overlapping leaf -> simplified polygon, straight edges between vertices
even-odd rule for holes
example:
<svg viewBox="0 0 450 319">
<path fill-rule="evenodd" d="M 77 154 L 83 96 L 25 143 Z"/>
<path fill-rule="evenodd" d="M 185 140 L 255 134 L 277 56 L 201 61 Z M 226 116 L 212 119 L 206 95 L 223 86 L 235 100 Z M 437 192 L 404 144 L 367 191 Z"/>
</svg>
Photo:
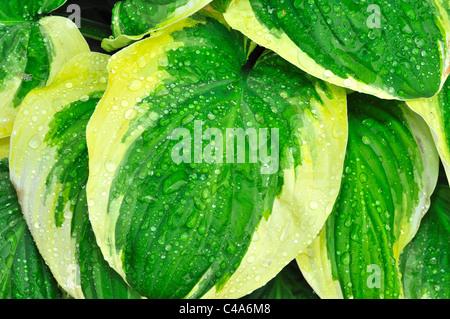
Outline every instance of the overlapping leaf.
<svg viewBox="0 0 450 319">
<path fill-rule="evenodd" d="M 200 298 L 241 297 L 260 287 L 272 278 L 312 241 L 321 228 L 331 210 L 339 188 L 347 137 L 346 96 L 344 90 L 309 77 L 273 53 L 264 53 L 255 63 L 253 55 L 248 59 L 252 46 L 240 33 L 232 31 L 204 11 L 168 27 L 151 38 L 136 43 L 115 54 L 110 61 L 108 89 L 98 105 L 87 128 L 87 135 L 90 164 L 87 190 L 90 216 L 96 237 L 106 259 L 139 293 L 151 298 Z"/>
<path fill-rule="evenodd" d="M 74 298 L 124 298 L 139 297 L 125 283 L 120 276 L 109 267 L 97 245 L 89 220 L 85 189 L 88 176 L 88 158 L 85 134 L 85 128 L 94 110 L 106 87 L 107 81 L 106 66 L 109 56 L 88 52 L 76 56 L 64 66 L 51 85 L 31 91 L 24 100 L 14 126 L 14 130 L 11 140 L 11 178 L 17 190 L 24 215 L 38 248 L 60 286 Z"/>
<path fill-rule="evenodd" d="M 228 7 L 232 0 L 213 0 L 210 5 L 213 9 L 218 11 L 219 12 L 224 13 Z"/>
<path fill-rule="evenodd" d="M 450 293 L 450 190 L 448 186 L 440 184 L 437 188 L 432 198 L 432 203 L 429 211 L 422 221 L 418 233 L 401 254 L 399 262 L 399 269 L 401 271 L 405 297 L 411 299 L 431 298 L 432 299 L 450 299 Z"/>
<path fill-rule="evenodd" d="M 334 84 L 382 98 L 404 100 L 434 96 L 438 92 L 448 75 L 450 64 L 450 12 L 448 1 L 440 0 L 433 1 L 423 0 L 378 0 L 369 2 L 352 0 L 321 0 L 317 1 L 299 0 L 236 0 L 231 2 L 224 15 L 227 22 L 234 28 L 241 31 L 255 42 L 274 51 L 298 67 L 319 78 Z"/>
<path fill-rule="evenodd" d="M 3 1 L 0 5 L 0 138 L 10 135 L 16 114 L 23 99 L 30 90 L 49 84 L 62 66 L 76 54 L 90 50 L 87 43 L 76 27 L 70 20 L 60 17 L 47 17 L 41 18 L 42 14 L 48 13 L 61 5 L 66 1 L 27 1 L 15 0 L 13 1 Z"/>
<path fill-rule="evenodd" d="M 448 79 L 439 94 L 432 98 L 415 100 L 406 102 L 410 108 L 422 116 L 428 124 L 432 131 L 434 139 L 446 172 L 447 178 L 450 184 L 450 79 Z"/>
<path fill-rule="evenodd" d="M 102 47 L 109 51 L 121 48 L 135 41 L 140 40 L 145 36 L 156 30 L 163 28 L 196 12 L 212 1 L 210 0 L 166 0 L 162 1 L 156 0 L 123 0 L 116 3 L 113 12 L 112 28 L 113 32 L 113 38 L 103 40 Z"/>
<path fill-rule="evenodd" d="M 18 200 L 16 192 L 9 178 L 9 170 L 8 159 L 10 138 L 4 138 L 0 140 L 0 299 L 58 299 L 60 296 L 60 290 L 49 269 L 40 255 L 24 220 Z"/>
<path fill-rule="evenodd" d="M 47 0 L 43 1 L 33 0 L 11 0 L 9 1 L 2 1 L 0 8 L 0 26 L 16 24 L 20 21 L 27 21 L 38 20 L 40 15 L 51 12 L 55 10 L 64 4 L 68 0 Z"/>
<path fill-rule="evenodd" d="M 398 267 L 399 257 L 404 248 L 417 232 L 421 219 L 430 206 L 430 197 L 436 185 L 439 169 L 439 159 L 434 146 L 431 134 L 422 118 L 410 110 L 404 103 L 381 100 L 355 93 L 349 96 L 349 140 L 341 189 L 335 207 L 319 236 L 308 249 L 297 258 L 302 273 L 321 298 L 350 298 L 361 299 L 384 298 L 398 298 L 403 296 Z"/>
</svg>

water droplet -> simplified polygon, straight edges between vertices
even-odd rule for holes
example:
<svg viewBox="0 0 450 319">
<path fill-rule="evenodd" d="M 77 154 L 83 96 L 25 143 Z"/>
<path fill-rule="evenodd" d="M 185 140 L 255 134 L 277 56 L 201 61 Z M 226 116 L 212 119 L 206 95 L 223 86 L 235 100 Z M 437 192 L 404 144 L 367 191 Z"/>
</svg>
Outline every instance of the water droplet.
<svg viewBox="0 0 450 319">
<path fill-rule="evenodd" d="M 7 268 L 11 269 L 13 264 L 14 258 L 15 257 L 11 254 L 7 256 L 5 260 L 5 265 L 6 263 Z"/>
<path fill-rule="evenodd" d="M 349 265 L 350 263 L 350 255 L 348 251 L 346 252 L 344 252 L 340 258 L 341 262 L 345 265 Z"/>
<path fill-rule="evenodd" d="M 110 161 L 106 161 L 105 166 L 106 170 L 111 173 L 115 171 L 117 166 L 116 165 L 114 162 Z"/>
<path fill-rule="evenodd" d="M 185 225 L 189 228 L 194 228 L 197 223 L 197 221 L 199 216 L 200 215 L 195 212 L 193 212 L 189 217 Z"/>
<path fill-rule="evenodd" d="M 128 88 L 132 91 L 136 91 L 140 90 L 143 86 L 142 82 L 140 80 L 136 80 L 132 82 Z"/>
<path fill-rule="evenodd" d="M 202 198 L 205 199 L 209 198 L 210 196 L 210 192 L 209 188 L 205 187 L 202 192 Z"/>
<path fill-rule="evenodd" d="M 362 138 L 362 142 L 366 145 L 370 145 L 372 141 L 371 140 L 368 136 L 363 136 Z"/>
<path fill-rule="evenodd" d="M 363 173 L 361 173 L 359 177 L 360 181 L 363 183 L 367 182 L 368 178 L 367 174 Z"/>
<path fill-rule="evenodd" d="M 324 73 L 324 77 L 326 78 L 330 78 L 334 76 L 333 72 L 329 70 L 325 70 Z"/>
<path fill-rule="evenodd" d="M 89 101 L 90 97 L 87 95 L 82 95 L 79 99 L 80 101 L 85 102 Z"/>
<path fill-rule="evenodd" d="M 353 222 L 352 215 L 348 215 L 348 216 L 345 221 L 344 224 L 346 227 L 350 227 L 351 226 Z"/>
<path fill-rule="evenodd" d="M 40 136 L 37 134 L 36 134 L 29 140 L 28 145 L 29 147 L 33 149 L 37 149 L 41 144 Z"/>
<path fill-rule="evenodd" d="M 14 231 L 10 230 L 9 230 L 5 233 L 4 237 L 7 242 L 9 242 L 12 247 L 14 247 L 16 242 L 17 242 L 16 236 Z"/>
<path fill-rule="evenodd" d="M 355 225 L 352 230 L 350 236 L 351 239 L 355 241 L 359 241 L 360 237 L 359 236 L 359 229 L 360 229 L 359 225 Z"/>
<path fill-rule="evenodd" d="M 130 120 L 135 119 L 133 118 L 137 115 L 137 111 L 133 109 L 129 109 L 131 110 L 127 110 L 124 116 L 126 118 L 124 119 Z"/>
<path fill-rule="evenodd" d="M 367 127 L 369 127 L 367 128 L 373 127 L 374 123 L 374 120 L 372 119 L 366 119 L 362 121 L 362 124 Z"/>
<path fill-rule="evenodd" d="M 436 265 L 437 263 L 437 259 L 436 257 L 432 257 L 428 260 L 428 264 L 431 265 Z"/>
<path fill-rule="evenodd" d="M 188 176 L 187 176 L 186 172 L 182 171 L 177 171 L 171 175 L 164 181 L 163 188 L 163 193 L 166 194 L 170 194 L 177 191 L 187 183 Z"/>
<path fill-rule="evenodd" d="M 233 254 L 236 253 L 237 249 L 237 245 L 235 243 L 231 242 L 229 243 L 228 244 L 227 251 L 229 254 Z"/>
<path fill-rule="evenodd" d="M 147 65 L 147 62 L 145 57 L 143 56 L 141 56 L 137 61 L 138 67 L 142 69 L 143 68 Z"/>
<path fill-rule="evenodd" d="M 318 209 L 319 205 L 319 203 L 315 201 L 310 201 L 309 206 L 311 209 Z"/>
<path fill-rule="evenodd" d="M 344 86 L 351 87 L 353 85 L 353 81 L 350 79 L 345 79 L 343 82 Z"/>
</svg>

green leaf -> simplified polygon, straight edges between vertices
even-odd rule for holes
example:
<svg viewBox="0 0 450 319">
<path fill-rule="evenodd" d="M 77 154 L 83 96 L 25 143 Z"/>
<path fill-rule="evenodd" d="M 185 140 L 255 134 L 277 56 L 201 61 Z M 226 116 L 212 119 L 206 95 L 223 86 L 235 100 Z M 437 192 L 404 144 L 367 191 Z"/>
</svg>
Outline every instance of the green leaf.
<svg viewBox="0 0 450 319">
<path fill-rule="evenodd" d="M 245 297 L 245 299 L 287 299 L 317 299 L 318 297 L 306 281 L 302 276 L 297 264 L 294 261 L 289 264 L 273 279 L 264 286 L 255 291 L 251 294 Z"/>
<path fill-rule="evenodd" d="M 64 4 L 68 0 L 48 0 L 44 1 L 34 0 L 10 0 L 6 1 L 2 1 L 0 5 L 0 27 L 6 24 L 15 24 L 20 22 L 31 21 L 37 21 L 41 15 L 52 12 Z"/>
<path fill-rule="evenodd" d="M 97 240 L 107 260 L 141 294 L 150 298 L 237 298 L 247 295 L 271 279 L 306 247 L 318 233 L 331 210 L 339 188 L 347 139 L 346 94 L 344 90 L 310 77 L 273 53 L 267 52 L 257 59 L 248 56 L 253 45 L 238 32 L 233 32 L 219 20 L 208 17 L 211 13 L 203 11 L 168 27 L 153 37 L 133 44 L 114 55 L 109 64 L 108 88 L 93 115 L 87 129 L 90 169 L 87 191 L 90 217 Z"/>
<path fill-rule="evenodd" d="M 439 91 L 450 69 L 449 45 L 450 41 L 450 11 L 447 1 L 412 0 L 406 2 L 402 0 L 378 0 L 369 2 L 352 0 L 313 1 L 301 0 L 234 0 L 229 6 L 224 15 L 230 26 L 242 32 L 255 42 L 274 51 L 298 67 L 319 78 L 334 84 L 382 98 L 406 100 L 433 96 Z"/>
<path fill-rule="evenodd" d="M 60 292 L 58 286 L 46 264 L 40 255 L 26 224 L 21 211 L 16 192 L 9 178 L 9 168 L 7 155 L 9 150 L 9 138 L 0 139 L 0 299 L 55 299 L 60 298 Z"/>
<path fill-rule="evenodd" d="M 439 171 L 439 159 L 433 143 L 432 137 L 425 122 L 402 102 L 386 101 L 353 92 L 348 98 L 349 110 L 349 138 L 341 189 L 333 211 L 319 236 L 309 248 L 297 258 L 303 274 L 321 298 L 349 298 L 362 299 L 385 298 L 399 298 L 403 296 L 397 264 L 401 253 L 417 232 L 421 219 L 430 206 L 430 197 L 436 185 Z"/>
<path fill-rule="evenodd" d="M 415 100 L 407 102 L 408 106 L 414 111 L 423 117 L 428 124 L 433 134 L 433 137 L 446 173 L 448 182 L 450 183 L 450 79 L 447 80 L 440 92 L 432 98 Z"/>
<path fill-rule="evenodd" d="M 106 262 L 96 242 L 89 219 L 86 195 L 86 184 L 88 176 L 88 156 L 85 133 L 86 126 L 107 85 L 106 65 L 110 56 L 90 52 L 77 55 L 62 68 L 51 85 L 31 91 L 24 100 L 14 126 L 15 135 L 11 139 L 12 150 L 10 158 L 11 162 L 11 178 L 18 192 L 24 215 L 31 228 L 32 235 L 47 264 L 61 287 L 74 298 L 102 299 L 133 298 L 139 297 Z"/>
<path fill-rule="evenodd" d="M 212 8 L 222 13 L 224 13 L 228 7 L 232 0 L 213 0 L 210 5 L 211 5 Z"/>
<path fill-rule="evenodd" d="M 42 14 L 47 13 L 55 9 L 66 1 L 16 1 L 3 1 L 0 5 L 0 138 L 10 136 L 16 114 L 23 99 L 32 89 L 39 88 L 51 83 L 59 69 L 70 59 L 79 53 L 89 51 L 89 48 L 85 40 L 74 24 L 68 19 L 60 17 L 49 17 L 39 18 Z"/>
<path fill-rule="evenodd" d="M 402 276 L 402 281 L 406 298 L 413 299 L 427 298 L 430 299 L 450 299 L 450 293 L 450 198 L 450 188 L 445 185 L 438 185 L 433 195 L 430 210 L 422 220 L 421 225 L 417 234 L 414 238 L 406 247 L 400 257 L 399 266 Z"/>
<path fill-rule="evenodd" d="M 140 40 L 154 31 L 163 28 L 188 16 L 198 11 L 208 4 L 212 0 L 125 0 L 117 2 L 113 10 L 113 18 L 112 23 L 113 37 L 109 39 L 104 39 L 102 46 L 106 51 L 112 51 L 126 46 L 135 41 Z"/>
</svg>

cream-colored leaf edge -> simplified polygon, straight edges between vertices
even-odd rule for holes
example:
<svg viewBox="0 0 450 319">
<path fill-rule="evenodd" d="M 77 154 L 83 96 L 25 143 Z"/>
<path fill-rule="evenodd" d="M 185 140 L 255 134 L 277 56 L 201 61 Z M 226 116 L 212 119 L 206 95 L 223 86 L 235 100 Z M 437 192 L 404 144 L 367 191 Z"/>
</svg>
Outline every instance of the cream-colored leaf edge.
<svg viewBox="0 0 450 319">
<path fill-rule="evenodd" d="M 72 213 L 70 209 L 70 202 L 65 206 L 64 213 L 65 220 L 61 227 L 56 227 L 54 214 L 57 198 L 62 185 L 57 181 L 50 185 L 46 185 L 46 180 L 58 157 L 56 147 L 49 147 L 44 140 L 49 128 L 53 115 L 67 105 L 76 101 L 83 100 L 92 92 L 103 91 L 106 87 L 107 79 L 106 66 L 109 56 L 98 53 L 85 52 L 76 56 L 67 63 L 56 76 L 52 84 L 43 88 L 32 90 L 25 98 L 17 115 L 11 138 L 10 168 L 12 181 L 17 191 L 20 204 L 26 221 L 35 242 L 43 258 L 60 286 L 74 298 L 84 298 L 80 284 L 80 276 L 76 256 L 76 239 L 72 237 L 71 230 Z"/>
<path fill-rule="evenodd" d="M 281 193 L 275 200 L 272 213 L 268 219 L 262 219 L 252 238 L 250 245 L 239 267 L 224 286 L 219 289 L 215 287 L 204 296 L 204 298 L 240 298 L 261 287 L 277 275 L 285 266 L 310 245 L 319 233 L 333 208 L 340 186 L 348 134 L 347 121 L 346 94 L 344 89 L 328 84 L 327 88 L 331 91 L 331 98 L 317 85 L 316 89 L 324 103 L 323 105 L 311 100 L 312 111 L 299 114 L 305 123 L 310 123 L 301 129 L 299 140 L 301 147 L 302 164 L 292 169 L 284 171 L 284 185 Z M 190 294 L 195 294 L 195 288 Z"/>
<path fill-rule="evenodd" d="M 122 33 L 118 26 L 118 22 L 116 21 L 120 18 L 116 15 L 113 16 L 113 24 L 112 22 L 114 36 L 110 38 L 102 40 L 102 48 L 109 52 L 122 48 L 134 42 L 141 40 L 145 37 L 170 25 L 179 21 L 184 18 L 188 17 L 201 9 L 209 4 L 213 0 L 201 0 L 193 1 L 191 0 L 185 5 L 176 9 L 166 21 L 161 22 L 161 24 L 145 33 L 140 35 L 135 35 L 135 36 L 123 34 Z"/>
<path fill-rule="evenodd" d="M 441 158 L 442 163 L 446 173 L 447 179 L 450 184 L 450 145 L 447 144 L 447 135 L 443 120 L 442 108 L 443 106 L 440 100 L 440 94 L 429 99 L 421 99 L 409 101 L 407 103 L 410 108 L 424 119 L 431 130 L 435 144 Z"/>
<path fill-rule="evenodd" d="M 401 105 L 403 113 L 410 127 L 420 151 L 423 163 L 423 172 L 415 172 L 416 178 L 421 190 L 419 194 L 419 198 L 414 211 L 409 219 L 403 217 L 399 226 L 395 231 L 398 239 L 393 246 L 394 259 L 398 262 L 401 253 L 406 245 L 410 242 L 417 232 L 419 228 L 421 220 L 427 212 L 430 206 L 430 198 L 437 184 L 439 169 L 439 157 L 434 146 L 433 139 L 431 133 L 421 117 L 410 110 L 405 104 Z M 326 244 L 326 229 L 324 226 L 319 235 L 309 247 L 295 259 L 305 279 L 319 296 L 323 299 L 343 299 L 342 290 L 339 281 L 332 276 L 332 268 Z M 406 217 L 406 211 L 394 213 L 399 213 Z"/>
</svg>

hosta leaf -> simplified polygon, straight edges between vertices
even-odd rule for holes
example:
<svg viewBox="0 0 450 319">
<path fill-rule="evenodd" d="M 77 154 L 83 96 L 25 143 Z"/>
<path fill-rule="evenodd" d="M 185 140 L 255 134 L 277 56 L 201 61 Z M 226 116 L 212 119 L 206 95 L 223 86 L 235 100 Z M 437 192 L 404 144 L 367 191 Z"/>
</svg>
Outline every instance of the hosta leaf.
<svg viewBox="0 0 450 319">
<path fill-rule="evenodd" d="M 355 93 L 348 97 L 349 117 L 349 138 L 341 189 L 333 211 L 319 236 L 308 249 L 297 258 L 302 272 L 315 291 L 323 298 L 355 298 L 362 299 L 402 297 L 401 285 L 397 264 L 401 252 L 416 233 L 421 219 L 429 207 L 430 197 L 435 187 L 439 170 L 439 159 L 435 149 L 431 135 L 425 122 L 402 102 L 380 100 L 376 98 Z"/>
<path fill-rule="evenodd" d="M 450 11 L 447 0 L 416 0 L 412 1 L 394 0 L 359 1 L 353 0 L 310 1 L 304 0 L 236 0 L 231 2 L 224 16 L 231 27 L 241 31 L 258 44 L 273 50 L 298 67 L 315 76 L 334 84 L 382 98 L 403 100 L 433 96 L 438 92 L 450 69 L 450 24 L 449 19 Z"/>
<path fill-rule="evenodd" d="M 54 299 L 60 297 L 60 291 L 56 282 L 53 278 L 51 273 L 38 251 L 24 219 L 21 211 L 16 192 L 10 180 L 9 175 L 8 155 L 10 138 L 4 138 L 0 140 L 0 299 Z"/>
<path fill-rule="evenodd" d="M 0 5 L 0 26 L 7 24 L 15 24 L 19 22 L 26 21 L 38 20 L 42 14 L 49 13 L 55 10 L 64 4 L 68 0 L 44 0 L 46 1 L 38 0 L 10 0 L 8 1 L 3 1 Z"/>
<path fill-rule="evenodd" d="M 421 225 L 417 234 L 414 238 L 406 247 L 400 257 L 400 270 L 402 274 L 402 281 L 404 288 L 405 297 L 411 299 L 429 298 L 436 299 L 450 299 L 450 188 L 445 185 L 438 185 L 432 199 L 430 210 L 422 220 Z"/>
<path fill-rule="evenodd" d="M 449 78 L 440 92 L 432 98 L 415 100 L 406 102 L 410 108 L 422 116 L 428 124 L 431 130 L 445 170 L 449 184 L 450 182 L 450 78 Z"/>
<path fill-rule="evenodd" d="M 225 12 L 232 0 L 213 0 L 210 5 L 214 10 L 218 10 L 217 11 L 222 13 Z"/>
<path fill-rule="evenodd" d="M 30 226 L 31 233 L 41 253 L 61 287 L 74 298 L 126 298 L 135 296 L 118 274 L 109 267 L 97 245 L 89 220 L 85 189 L 88 176 L 88 158 L 85 133 L 87 123 L 106 87 L 107 81 L 106 66 L 109 56 L 96 53 L 82 53 L 71 60 L 62 68 L 51 85 L 31 91 L 26 97 L 18 114 L 11 139 L 11 178 L 17 190 L 25 218 Z"/>
<path fill-rule="evenodd" d="M 170 26 L 156 36 L 136 43 L 115 54 L 110 61 L 108 87 L 87 128 L 87 135 L 90 163 L 90 173 L 87 190 L 90 216 L 98 242 L 107 260 L 137 291 L 150 298 L 242 297 L 269 281 L 317 236 L 332 207 L 339 188 L 347 137 L 346 96 L 343 90 L 306 75 L 273 53 L 266 53 L 253 65 L 246 60 L 251 46 L 240 33 L 231 31 L 218 20 L 209 18 L 204 11 Z"/>
<path fill-rule="evenodd" d="M 135 41 L 140 40 L 145 36 L 156 30 L 163 28 L 196 12 L 212 1 L 210 0 L 123 0 L 116 3 L 113 12 L 112 28 L 113 32 L 113 38 L 104 40 L 101 45 L 105 50 L 110 51 L 121 48 Z"/>
<path fill-rule="evenodd" d="M 264 286 L 255 291 L 251 294 L 245 297 L 245 299 L 313 299 L 317 299 L 318 297 L 303 277 L 300 272 L 298 265 L 293 261 L 288 265 L 273 279 Z"/>
<path fill-rule="evenodd" d="M 89 51 L 89 47 L 74 23 L 64 17 L 46 17 L 39 20 L 33 20 L 43 9 L 56 7 L 56 2 L 46 1 L 41 7 L 37 7 L 37 1 L 27 1 L 28 13 L 21 13 L 23 1 L 3 1 L 0 7 L 0 138 L 10 135 L 16 114 L 23 99 L 32 89 L 44 86 L 51 82 L 61 67 L 70 59 L 79 53 Z M 11 11 L 15 11 L 24 17 L 11 16 Z"/>
</svg>

